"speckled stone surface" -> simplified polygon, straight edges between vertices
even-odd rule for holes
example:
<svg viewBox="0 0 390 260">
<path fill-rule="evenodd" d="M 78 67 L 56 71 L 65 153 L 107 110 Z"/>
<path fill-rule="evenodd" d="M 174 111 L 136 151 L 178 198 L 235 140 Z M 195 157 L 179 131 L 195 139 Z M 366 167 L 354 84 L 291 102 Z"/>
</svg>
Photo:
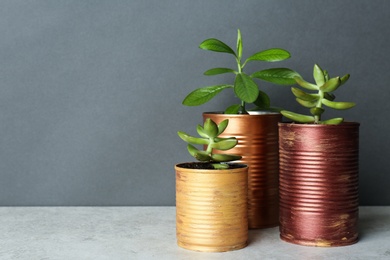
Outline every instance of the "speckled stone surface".
<svg viewBox="0 0 390 260">
<path fill-rule="evenodd" d="M 203 253 L 186 250 L 177 246 L 175 234 L 175 207 L 1 207 L 0 212 L 0 259 L 132 259 L 261 259 L 343 259 L 390 259 L 390 207 L 360 207 L 360 241 L 356 244 L 350 246 L 333 248 L 318 248 L 301 246 L 287 243 L 280 240 L 278 228 L 273 228 L 262 230 L 250 230 L 249 234 L 250 238 L 248 247 L 240 250 L 221 253 Z"/>
</svg>

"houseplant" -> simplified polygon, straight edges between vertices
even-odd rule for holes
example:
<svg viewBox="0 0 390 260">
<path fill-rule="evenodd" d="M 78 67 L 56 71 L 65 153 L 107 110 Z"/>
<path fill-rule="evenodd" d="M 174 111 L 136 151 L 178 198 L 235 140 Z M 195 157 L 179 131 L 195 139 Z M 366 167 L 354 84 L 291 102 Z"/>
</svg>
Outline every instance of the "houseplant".
<svg viewBox="0 0 390 260">
<path fill-rule="evenodd" d="M 306 90 L 294 87 L 292 91 L 298 103 L 310 109 L 310 116 L 287 111 L 280 111 L 284 116 L 291 119 L 294 123 L 279 123 L 280 177 L 280 235 L 283 240 L 293 243 L 312 246 L 340 246 L 349 245 L 357 242 L 358 236 L 357 224 L 358 220 L 358 203 L 359 123 L 353 122 L 344 122 L 344 118 L 335 118 L 324 120 L 322 117 L 326 107 L 337 109 L 349 109 L 356 104 L 351 102 L 334 102 L 335 96 L 332 92 L 336 90 L 349 79 L 349 74 L 342 77 L 336 77 L 330 78 L 326 70 L 321 69 L 319 65 L 314 65 L 313 76 L 316 83 L 309 83 L 301 77 L 296 77 L 297 84 Z M 307 90 L 316 91 L 310 94 Z"/>
<path fill-rule="evenodd" d="M 190 250 L 216 252 L 235 250 L 246 246 L 248 238 L 247 199 L 247 190 L 248 166 L 241 164 L 228 162 L 240 159 L 241 156 L 226 154 L 215 154 L 214 150 L 228 150 L 237 145 L 237 139 L 233 137 L 225 138 L 218 137 L 228 127 L 228 119 L 217 124 L 210 119 L 205 119 L 204 126 L 198 125 L 196 130 L 201 137 L 194 137 L 182 132 L 178 132 L 179 137 L 188 143 L 188 152 L 200 162 L 182 163 L 175 165 L 176 175 L 176 224 L 177 242 L 179 246 Z M 206 150 L 200 150 L 193 145 L 206 145 Z"/>
<path fill-rule="evenodd" d="M 255 79 L 259 79 L 283 85 L 291 85 L 296 83 L 293 78 L 299 74 L 289 69 L 283 68 L 274 68 L 262 70 L 250 74 L 246 73 L 246 65 L 255 61 L 274 62 L 287 59 L 291 56 L 288 51 L 278 48 L 269 49 L 255 53 L 242 62 L 243 46 L 240 30 L 238 29 L 236 51 L 222 41 L 213 38 L 203 41 L 199 47 L 209 51 L 226 53 L 233 56 L 237 65 L 237 69 L 227 68 L 214 68 L 207 70 L 204 74 L 209 76 L 227 73 L 234 75 L 234 81 L 230 84 L 222 84 L 198 88 L 192 92 L 183 100 L 183 104 L 189 106 L 202 105 L 210 100 L 223 90 L 231 89 L 240 101 L 230 106 L 223 112 L 207 112 L 203 114 L 203 118 L 210 118 L 217 123 L 229 118 L 230 125 L 221 136 L 234 136 L 238 138 L 240 144 L 230 151 L 242 155 L 241 162 L 249 165 L 248 203 L 249 228 L 264 228 L 278 225 L 278 127 L 277 123 L 281 120 L 282 116 L 278 113 L 276 108 L 272 107 L 268 95 L 257 86 Z"/>
</svg>

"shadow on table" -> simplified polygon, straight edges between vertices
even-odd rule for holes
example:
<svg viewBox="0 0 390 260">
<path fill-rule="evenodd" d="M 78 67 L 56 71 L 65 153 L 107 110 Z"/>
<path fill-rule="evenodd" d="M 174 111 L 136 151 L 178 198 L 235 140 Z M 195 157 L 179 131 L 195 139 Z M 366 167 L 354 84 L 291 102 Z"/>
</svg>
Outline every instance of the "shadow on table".
<svg viewBox="0 0 390 260">
<path fill-rule="evenodd" d="M 390 227 L 389 228 L 390 220 L 390 215 L 382 212 L 370 212 L 359 217 L 359 240 L 362 241 L 366 239 L 372 239 L 372 237 L 378 236 L 382 233 L 388 232 Z"/>
</svg>

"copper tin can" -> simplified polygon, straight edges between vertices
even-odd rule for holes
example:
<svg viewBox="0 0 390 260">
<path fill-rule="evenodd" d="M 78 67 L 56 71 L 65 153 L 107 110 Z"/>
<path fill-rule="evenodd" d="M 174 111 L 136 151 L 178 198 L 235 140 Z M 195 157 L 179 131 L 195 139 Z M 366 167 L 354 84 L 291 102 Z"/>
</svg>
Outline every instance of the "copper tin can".
<svg viewBox="0 0 390 260">
<path fill-rule="evenodd" d="M 279 123 L 280 169 L 280 235 L 282 240 L 292 243 L 311 246 L 320 246 L 324 247 L 349 245 L 358 242 L 358 178 L 359 156 L 359 123 L 351 123 L 336 125 L 326 125 Z"/>
<path fill-rule="evenodd" d="M 225 119 L 229 119 L 229 124 L 227 128 L 221 136 L 224 137 L 236 137 L 238 140 L 238 145 L 227 152 L 243 156 L 239 162 L 249 165 L 248 180 L 248 215 L 249 229 L 273 227 L 279 225 L 279 203 L 278 205 L 279 196 L 278 192 L 279 184 L 278 131 L 278 122 L 280 122 L 282 116 L 278 113 L 269 113 L 245 115 L 232 115 L 220 113 L 203 113 L 203 119 L 210 118 L 217 123 L 221 122 Z"/>
<path fill-rule="evenodd" d="M 247 175 L 248 167 L 245 165 L 240 168 L 221 170 L 199 169 L 193 169 L 183 168 L 180 164 L 175 166 L 176 174 L 176 226 L 177 242 L 179 246 L 191 250 L 209 252 L 218 252 L 236 250 L 247 246 L 248 236 L 247 205 Z"/>
</svg>

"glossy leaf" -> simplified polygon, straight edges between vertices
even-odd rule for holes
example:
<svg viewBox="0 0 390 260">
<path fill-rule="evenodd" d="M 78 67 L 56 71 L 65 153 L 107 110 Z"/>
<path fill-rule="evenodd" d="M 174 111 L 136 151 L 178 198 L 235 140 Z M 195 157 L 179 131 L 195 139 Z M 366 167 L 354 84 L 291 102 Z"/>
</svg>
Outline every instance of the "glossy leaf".
<svg viewBox="0 0 390 260">
<path fill-rule="evenodd" d="M 210 69 L 204 72 L 204 76 L 205 75 L 209 76 L 222 74 L 227 73 L 236 73 L 236 71 L 232 69 L 228 68 L 212 68 L 214 69 Z"/>
<path fill-rule="evenodd" d="M 303 100 L 299 98 L 296 98 L 296 101 L 303 106 L 307 108 L 312 108 L 316 106 L 317 105 L 317 101 L 309 101 Z"/>
<path fill-rule="evenodd" d="M 236 105 L 232 105 L 227 108 L 224 112 L 226 114 L 238 114 L 239 110 L 240 112 L 241 105 L 239 104 L 234 104 Z"/>
<path fill-rule="evenodd" d="M 341 78 L 341 85 L 342 85 L 350 78 L 350 74 L 347 74 L 342 77 Z"/>
<path fill-rule="evenodd" d="M 330 101 L 326 99 L 323 99 L 322 102 L 325 105 L 331 108 L 339 110 L 343 110 L 351 108 L 355 106 L 356 104 L 352 102 L 338 102 Z"/>
<path fill-rule="evenodd" d="M 291 57 L 290 53 L 287 51 L 283 49 L 277 48 L 273 48 L 271 49 L 270 49 L 258 52 L 248 58 L 247 61 L 257 60 L 260 61 L 274 62 L 279 61 L 285 60 Z"/>
<path fill-rule="evenodd" d="M 287 118 L 288 118 L 294 121 L 294 122 L 307 123 L 313 123 L 315 120 L 313 116 L 309 116 L 296 113 L 289 111 L 284 110 L 280 112 L 282 113 L 281 114 Z"/>
<path fill-rule="evenodd" d="M 213 169 L 228 169 L 229 167 L 229 165 L 228 164 L 220 163 L 216 163 L 211 165 L 215 168 Z"/>
<path fill-rule="evenodd" d="M 332 92 L 336 90 L 341 84 L 341 81 L 339 77 L 335 77 L 328 80 L 325 84 L 320 87 L 320 90 L 324 92 Z"/>
<path fill-rule="evenodd" d="M 199 46 L 201 49 L 218 52 L 222 52 L 231 54 L 236 55 L 234 51 L 226 44 L 223 42 L 219 40 L 214 38 L 210 38 L 202 42 Z"/>
<path fill-rule="evenodd" d="M 227 150 L 231 149 L 237 145 L 237 141 L 238 142 L 236 138 L 230 138 L 214 143 L 210 144 L 210 145 L 213 149 L 222 150 Z"/>
<path fill-rule="evenodd" d="M 222 121 L 218 124 L 217 128 L 218 126 L 218 134 L 216 135 L 219 135 L 223 133 L 227 127 L 229 122 L 229 121 L 230 120 L 226 119 Z"/>
<path fill-rule="evenodd" d="M 333 125 L 337 125 L 343 122 L 345 120 L 342 118 L 331 118 L 333 119 L 324 120 L 326 121 L 321 121 L 320 124 Z"/>
<path fill-rule="evenodd" d="M 182 103 L 185 105 L 190 106 L 197 106 L 205 103 L 212 99 L 213 97 L 223 90 L 227 88 L 231 88 L 234 86 L 228 85 L 218 85 L 214 86 L 210 86 L 202 88 L 197 89 L 192 92 L 184 99 Z"/>
<path fill-rule="evenodd" d="M 273 69 L 268 69 L 256 72 L 251 75 L 251 77 L 256 78 L 258 78 L 269 82 L 281 85 L 292 85 L 296 83 L 295 79 L 293 78 L 301 76 L 296 72 L 290 69 L 286 68 L 271 68 Z"/>
<path fill-rule="evenodd" d="M 239 73 L 241 74 L 237 74 L 235 79 L 234 86 L 234 91 L 238 98 L 239 98 L 245 102 L 250 103 L 254 102 L 257 98 L 259 93 L 259 90 L 257 84 L 248 75 L 244 73 Z"/>
<path fill-rule="evenodd" d="M 236 50 L 239 61 L 240 60 L 242 56 L 242 51 L 243 47 L 242 43 L 242 39 L 240 30 L 238 30 L 237 37 L 237 41 Z"/>
<path fill-rule="evenodd" d="M 209 138 L 207 134 L 205 132 L 203 126 L 199 125 L 197 125 L 197 132 L 201 137 L 205 138 Z"/>
<path fill-rule="evenodd" d="M 310 109 L 310 113 L 315 116 L 321 116 L 324 111 L 325 111 L 323 108 L 315 107 Z"/>
<path fill-rule="evenodd" d="M 295 97 L 299 98 L 306 101 L 315 101 L 319 100 L 319 95 L 317 94 L 310 94 L 305 92 L 298 88 L 294 87 L 292 87 L 291 90 Z"/>
<path fill-rule="evenodd" d="M 198 160 L 201 161 L 210 161 L 212 160 L 211 156 L 206 153 L 205 151 L 201 151 L 199 150 L 195 147 L 190 144 L 188 144 L 187 149 L 191 156 L 192 156 Z"/>
<path fill-rule="evenodd" d="M 303 79 L 304 78 L 298 77 L 296 77 L 294 78 L 297 84 L 306 89 L 311 90 L 318 90 L 318 87 L 314 84 L 308 82 Z"/>
<path fill-rule="evenodd" d="M 207 145 L 209 143 L 208 139 L 195 137 L 192 136 L 187 134 L 187 133 L 180 131 L 178 131 L 178 134 L 181 139 L 188 143 L 200 145 Z"/>
<path fill-rule="evenodd" d="M 253 102 L 256 106 L 260 108 L 265 109 L 270 107 L 270 99 L 268 95 L 264 92 L 263 91 L 259 91 L 259 94 L 257 99 Z"/>
<path fill-rule="evenodd" d="M 325 76 L 323 70 L 316 64 L 315 63 L 313 70 L 313 76 L 318 87 L 322 86 L 325 82 Z"/>
<path fill-rule="evenodd" d="M 205 134 L 206 134 L 211 138 L 213 138 L 217 136 L 218 134 L 218 127 L 216 123 L 212 120 L 209 118 L 207 118 L 204 123 L 204 126 L 203 126 Z"/>
<path fill-rule="evenodd" d="M 237 155 L 223 154 L 212 154 L 211 157 L 213 161 L 220 162 L 227 162 L 236 160 L 240 160 L 242 157 Z"/>
<path fill-rule="evenodd" d="M 332 101 L 335 99 L 335 95 L 331 93 L 324 93 L 324 98 L 329 100 Z"/>
</svg>

